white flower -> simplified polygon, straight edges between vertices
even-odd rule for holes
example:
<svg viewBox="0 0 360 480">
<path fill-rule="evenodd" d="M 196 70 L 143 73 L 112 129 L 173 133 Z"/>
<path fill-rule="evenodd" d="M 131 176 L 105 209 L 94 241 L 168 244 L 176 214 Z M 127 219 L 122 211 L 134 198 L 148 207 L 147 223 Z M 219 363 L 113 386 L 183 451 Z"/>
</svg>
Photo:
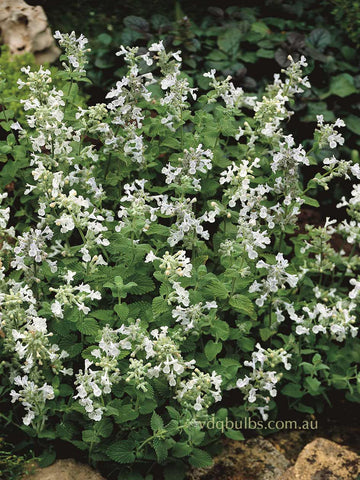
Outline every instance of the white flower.
<svg viewBox="0 0 360 480">
<path fill-rule="evenodd" d="M 145 259 L 145 263 L 153 262 L 155 260 L 159 258 L 151 251 L 147 254 L 147 255 Z"/>
<path fill-rule="evenodd" d="M 68 284 L 70 284 L 73 280 L 76 274 L 76 272 L 69 270 L 68 270 L 66 274 L 63 277 Z"/>
<path fill-rule="evenodd" d="M 63 318 L 63 313 L 62 306 L 60 302 L 56 300 L 51 306 L 51 310 L 56 317 Z"/>
<path fill-rule="evenodd" d="M 253 388 L 251 388 L 248 396 L 248 400 L 251 404 L 252 403 L 256 401 L 256 393 L 257 389 Z"/>
</svg>

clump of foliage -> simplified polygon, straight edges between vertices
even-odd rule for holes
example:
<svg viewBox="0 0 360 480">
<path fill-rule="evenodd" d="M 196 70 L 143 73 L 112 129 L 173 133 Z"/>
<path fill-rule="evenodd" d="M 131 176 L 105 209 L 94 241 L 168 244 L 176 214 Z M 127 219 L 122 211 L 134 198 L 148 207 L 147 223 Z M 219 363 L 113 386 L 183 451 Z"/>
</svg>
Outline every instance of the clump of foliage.
<svg viewBox="0 0 360 480">
<path fill-rule="evenodd" d="M 10 111 L 12 115 L 20 121 L 25 121 L 25 113 L 22 105 L 19 100 L 25 100 L 25 93 L 18 90 L 18 80 L 25 82 L 28 76 L 21 70 L 28 66 L 35 70 L 38 66 L 33 55 L 28 52 L 17 55 L 11 55 L 7 45 L 0 46 L 0 106 L 4 105 Z M 57 74 L 58 70 L 56 67 L 45 65 L 52 73 L 56 87 L 61 89 L 65 86 L 64 81 Z M 85 106 L 85 98 L 84 94 L 79 92 L 79 97 L 76 101 Z"/>
<path fill-rule="evenodd" d="M 342 0 L 332 0 L 332 2 L 335 6 L 333 12 L 339 24 L 342 23 L 347 31 L 350 38 L 357 47 L 360 47 L 360 2 L 356 1 Z"/>
<path fill-rule="evenodd" d="M 8 46 L 2 45 L 0 51 L 0 59 L 1 85 L 0 90 L 1 94 L 0 99 L 0 104 L 5 105 L 11 112 L 12 110 L 14 116 L 20 120 L 25 121 L 25 115 L 22 106 L 19 102 L 19 96 L 22 97 L 18 90 L 17 80 L 19 79 L 26 80 L 26 75 L 21 72 L 21 68 L 29 65 L 33 68 L 37 67 L 34 56 L 30 53 L 26 53 L 18 55 L 11 55 Z"/>
<path fill-rule="evenodd" d="M 14 454 L 13 446 L 5 442 L 3 438 L 0 438 L 0 475 L 3 480 L 19 480 L 22 476 L 30 471 L 32 467 L 32 463 L 33 459 L 28 459 L 26 456 L 18 454 Z"/>
<path fill-rule="evenodd" d="M 348 149 L 359 149 L 359 107 L 356 97 L 360 87 L 358 71 L 358 48 L 355 31 L 357 3 L 337 2 L 334 16 L 332 3 L 325 1 L 302 0 L 289 3 L 273 0 L 259 3 L 242 2 L 242 6 L 210 7 L 207 13 L 205 5 L 190 6 L 185 2 L 174 4 L 167 17 L 160 5 L 152 11 L 151 15 L 131 14 L 124 17 L 124 12 L 106 8 L 96 12 L 87 26 L 94 45 L 88 74 L 94 84 L 90 91 L 95 98 L 101 98 L 105 88 L 110 87 L 117 76 L 121 77 L 125 71 L 124 63 L 113 55 L 119 45 L 140 45 L 144 48 L 161 38 L 168 49 L 180 48 L 183 53 L 183 70 L 202 88 L 206 88 L 202 74 L 214 67 L 220 76 L 232 75 L 234 84 L 252 91 L 263 89 L 278 69 L 287 66 L 289 53 L 296 61 L 304 54 L 309 62 L 308 72 L 312 87 L 297 102 L 292 122 L 294 130 L 298 131 L 299 140 L 304 141 L 311 133 L 316 115 L 323 114 L 326 121 L 334 121 L 340 114 L 346 121 L 345 135 Z M 354 31 L 349 42 L 348 25 L 353 25 Z M 55 16 L 57 8 L 49 6 L 48 13 Z M 99 15 L 103 16 L 102 22 L 95 22 Z"/>
<path fill-rule="evenodd" d="M 360 215 L 359 184 L 354 183 L 350 197 L 342 199 L 338 207 L 347 209 L 347 219 L 341 222 L 329 219 L 300 233 L 297 220 L 303 206 L 320 207 L 313 195 L 317 187 L 327 189 L 330 181 L 360 179 L 360 164 L 337 157 L 337 148 L 344 144 L 342 119 L 329 124 L 320 113 L 308 149 L 285 130 L 296 98 L 309 88 L 306 58 L 288 58 L 289 64 L 260 95 L 247 93 L 228 79 L 218 79 L 215 70 L 206 73 L 200 96 L 196 86 L 181 70 L 181 52 L 167 53 L 162 41 L 153 44 L 145 51 L 122 47 L 118 53 L 128 65 L 128 73 L 107 93 L 106 102 L 83 108 L 77 101 L 77 84 L 86 80 L 87 38 L 55 33 L 65 53 L 61 78 L 68 83 L 63 91 L 54 87 L 50 70 L 24 68 L 28 80 L 18 82 L 25 95 L 26 124 L 4 116 L 2 126 L 12 131 L 0 145 L 6 163 L 0 173 L 0 187 L 15 181 L 14 191 L 1 194 L 0 229 L 2 246 L 0 276 L 1 332 L 2 408 L 10 423 L 21 423 L 23 432 L 42 441 L 61 440 L 87 453 L 90 461 L 101 463 L 109 478 L 158 478 L 160 465 L 165 479 L 183 479 L 188 464 L 199 468 L 210 464 L 214 441 L 222 434 L 218 429 L 203 428 L 209 418 L 276 418 L 280 399 L 300 413 L 318 414 L 337 389 L 350 401 L 360 401 L 358 318 L 360 298 Z M 316 165 L 319 172 L 305 185 L 299 170 Z M 243 439 L 242 431 L 227 429 L 229 438 Z M 336 233 L 344 242 L 337 250 L 330 242 Z"/>
</svg>

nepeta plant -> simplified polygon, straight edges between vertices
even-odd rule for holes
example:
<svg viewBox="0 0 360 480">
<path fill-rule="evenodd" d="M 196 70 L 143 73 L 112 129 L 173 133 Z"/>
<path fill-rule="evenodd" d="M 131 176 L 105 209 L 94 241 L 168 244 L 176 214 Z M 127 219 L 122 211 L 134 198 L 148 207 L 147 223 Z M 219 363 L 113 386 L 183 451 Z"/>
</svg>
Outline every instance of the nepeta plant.
<svg viewBox="0 0 360 480">
<path fill-rule="evenodd" d="M 340 120 L 328 126 L 320 115 L 311 150 L 307 151 L 283 128 L 293 112 L 288 108 L 310 83 L 303 73 L 307 61 L 292 62 L 258 98 L 234 86 L 229 77 L 220 81 L 213 70 L 208 75 L 209 93 L 198 98 L 190 78 L 181 74 L 181 52 L 167 53 L 161 41 L 145 51 L 121 47 L 120 52 L 130 69 L 108 94 L 106 103 L 83 108 L 76 105 L 77 83 L 86 80 L 86 38 L 56 33 L 56 37 L 65 49 L 63 77 L 69 82 L 64 92 L 54 88 L 50 72 L 40 66 L 39 71 L 24 70 L 29 80 L 18 85 L 28 93 L 23 103 L 27 124 L 8 119 L 13 130 L 0 147 L 8 146 L 9 163 L 23 160 L 16 174 L 15 192 L 1 195 L 1 346 L 4 400 L 11 398 L 14 420 L 22 419 L 24 432 L 44 438 L 60 438 L 87 452 L 92 462 L 113 460 L 145 472 L 155 464 L 164 464 L 167 478 L 181 478 L 181 459 L 202 467 L 212 460 L 205 449 L 219 433 L 201 429 L 209 415 L 260 416 L 263 420 L 276 415 L 276 397 L 288 395 L 291 408 L 313 414 L 336 388 L 346 390 L 349 399 L 359 401 L 357 320 L 360 297 L 358 246 L 360 237 L 359 186 L 355 185 L 350 199 L 343 199 L 338 208 L 347 207 L 348 219 L 338 223 L 328 218 L 321 227 L 309 225 L 305 233 L 298 232 L 297 219 L 303 205 L 319 206 L 309 195 L 319 185 L 327 188 L 331 180 L 340 177 L 360 179 L 359 165 L 335 158 L 336 146 L 343 143 Z M 305 187 L 301 179 L 302 169 L 317 164 L 319 172 Z M 334 249 L 330 240 L 336 232 L 344 240 L 344 248 Z M 241 438 L 241 432 L 227 431 L 230 438 Z M 128 475 L 128 466 L 119 468 L 120 475 Z M 219 407 L 224 396 L 229 411 Z"/>
</svg>

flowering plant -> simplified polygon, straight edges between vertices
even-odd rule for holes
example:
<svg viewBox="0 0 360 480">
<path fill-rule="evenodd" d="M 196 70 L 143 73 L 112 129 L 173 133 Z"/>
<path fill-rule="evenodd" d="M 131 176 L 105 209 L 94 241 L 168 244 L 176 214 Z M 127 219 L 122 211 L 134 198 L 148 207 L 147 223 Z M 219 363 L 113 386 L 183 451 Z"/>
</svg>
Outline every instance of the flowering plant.
<svg viewBox="0 0 360 480">
<path fill-rule="evenodd" d="M 52 74 L 41 66 L 37 72 L 26 67 L 27 80 L 18 83 L 28 96 L 22 101 L 28 123 L 22 125 L 13 118 L 1 124 L 13 130 L 0 145 L 14 171 L 15 192 L 1 194 L 0 224 L 1 248 L 0 306 L 3 402 L 12 402 L 8 423 L 22 421 L 21 430 L 42 440 L 59 438 L 86 452 L 92 462 L 116 462 L 119 478 L 139 478 L 132 470 L 142 474 L 163 464 L 166 479 L 183 478 L 183 459 L 198 467 L 211 463 L 211 445 L 219 433 L 201 428 L 211 412 L 220 415 L 276 417 L 276 397 L 286 395 L 292 408 L 304 413 L 315 413 L 335 388 L 345 390 L 348 400 L 359 401 L 357 317 L 360 299 L 359 257 L 355 255 L 360 241 L 360 189 L 355 183 L 350 200 L 344 198 L 338 208 L 347 207 L 348 218 L 340 223 L 328 218 L 320 228 L 310 225 L 300 233 L 297 222 L 302 205 L 320 206 L 310 195 L 318 185 L 328 189 L 329 182 L 339 177 L 360 179 L 360 165 L 335 158 L 336 147 L 344 141 L 338 130 L 344 123 L 326 124 L 320 115 L 312 146 L 309 152 L 284 130 L 293 100 L 310 85 L 304 73 L 306 58 L 293 62 L 269 85 L 261 98 L 236 88 L 229 77 L 219 81 L 214 70 L 205 75 L 209 83 L 209 92 L 197 99 L 196 88 L 181 71 L 181 52 L 167 53 L 161 41 L 152 45 L 147 52 L 121 47 L 120 52 L 129 66 L 128 74 L 107 94 L 107 102 L 83 108 L 76 103 L 78 82 L 86 81 L 86 38 L 55 33 L 65 51 L 62 76 L 69 82 L 65 92 L 53 87 Z M 317 164 L 319 172 L 306 186 L 302 184 L 301 169 Z M 336 233 L 343 239 L 343 247 L 335 249 L 330 241 Z M 242 432 L 229 430 L 226 436 L 242 439 Z M 5 187 L 5 179 L 0 171 L 0 184 Z M 228 410 L 219 407 L 225 399 Z"/>
</svg>

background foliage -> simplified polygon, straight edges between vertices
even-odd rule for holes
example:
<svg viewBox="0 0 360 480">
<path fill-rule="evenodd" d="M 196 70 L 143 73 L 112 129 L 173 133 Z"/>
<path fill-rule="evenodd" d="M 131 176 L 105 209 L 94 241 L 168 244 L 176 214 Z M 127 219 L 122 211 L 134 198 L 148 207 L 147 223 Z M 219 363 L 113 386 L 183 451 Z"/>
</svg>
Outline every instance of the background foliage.
<svg viewBox="0 0 360 480">
<path fill-rule="evenodd" d="M 346 121 L 344 153 L 355 161 L 359 158 L 360 135 L 360 104 L 358 95 L 360 88 L 359 59 L 359 28 L 360 8 L 359 3 L 346 0 L 302 0 L 293 2 L 276 0 L 250 2 L 243 0 L 234 6 L 234 2 L 196 2 L 185 0 L 179 2 L 153 1 L 150 10 L 148 2 L 110 2 L 106 0 L 99 5 L 97 1 L 57 2 L 46 0 L 43 4 L 53 29 L 68 31 L 75 29 L 84 33 L 90 40 L 92 48 L 89 76 L 93 83 L 87 89 L 93 103 L 103 100 L 106 90 L 125 73 L 125 68 L 122 59 L 114 55 L 120 45 L 147 45 L 159 38 L 163 39 L 168 50 L 180 49 L 183 53 L 183 70 L 201 85 L 205 85 L 202 74 L 213 68 L 222 76 L 232 75 L 235 86 L 242 86 L 247 91 L 260 91 L 280 68 L 288 65 L 287 55 L 292 55 L 297 61 L 303 53 L 310 63 L 309 77 L 312 87 L 297 103 L 294 108 L 296 112 L 289 124 L 289 129 L 296 132 L 295 139 L 307 145 L 306 139 L 311 137 L 317 113 L 323 114 L 325 121 L 334 121 L 338 116 Z M 334 210 L 336 204 L 344 193 L 349 193 L 349 185 L 344 181 L 341 186 L 332 184 L 331 192 L 318 192 L 319 198 L 327 210 Z"/>
</svg>

